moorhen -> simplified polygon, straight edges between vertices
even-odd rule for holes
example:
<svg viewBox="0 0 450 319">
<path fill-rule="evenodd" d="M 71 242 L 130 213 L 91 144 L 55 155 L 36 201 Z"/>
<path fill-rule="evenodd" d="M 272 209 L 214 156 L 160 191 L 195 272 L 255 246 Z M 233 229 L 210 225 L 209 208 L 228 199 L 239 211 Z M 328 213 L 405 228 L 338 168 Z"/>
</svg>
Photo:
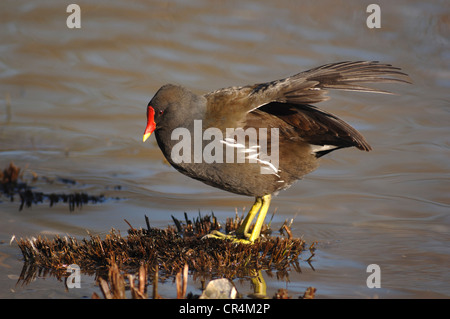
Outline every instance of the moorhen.
<svg viewBox="0 0 450 319">
<path fill-rule="evenodd" d="M 366 87 L 365 83 L 409 82 L 406 75 L 399 68 L 377 62 L 360 61 L 327 64 L 280 80 L 252 85 L 225 88 L 202 95 L 198 95 L 181 86 L 168 84 L 159 89 L 147 106 L 147 124 L 143 138 L 144 143 L 154 131 L 160 149 L 168 162 L 181 173 L 215 187 L 241 195 L 253 196 L 257 199 L 235 235 L 221 235 L 237 241 L 252 242 L 259 238 L 262 225 L 269 207 L 272 195 L 289 187 L 296 181 L 317 168 L 320 157 L 335 150 L 352 146 L 364 151 L 370 151 L 371 147 L 359 132 L 334 115 L 319 109 L 311 104 L 327 100 L 327 89 L 380 93 L 391 93 L 379 89 Z M 252 221 L 259 211 L 258 217 L 251 233 L 249 231 Z"/>
</svg>

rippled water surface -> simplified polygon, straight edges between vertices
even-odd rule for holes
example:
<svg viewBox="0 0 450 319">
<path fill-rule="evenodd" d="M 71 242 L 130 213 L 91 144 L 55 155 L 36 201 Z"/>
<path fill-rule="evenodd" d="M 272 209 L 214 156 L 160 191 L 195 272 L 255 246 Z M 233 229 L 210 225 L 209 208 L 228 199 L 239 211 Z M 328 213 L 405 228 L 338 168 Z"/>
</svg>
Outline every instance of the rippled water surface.
<svg viewBox="0 0 450 319">
<path fill-rule="evenodd" d="M 318 105 L 345 120 L 362 132 L 374 149 L 370 154 L 353 149 L 337 151 L 324 158 L 320 168 L 273 199 L 270 214 L 276 209 L 273 225 L 281 225 L 284 220 L 294 218 L 293 234 L 318 243 L 312 269 L 302 261 L 302 273 L 290 273 L 289 283 L 264 275 L 270 297 L 280 288 L 287 288 L 294 297 L 302 294 L 308 286 L 317 287 L 317 298 L 405 298 L 450 297 L 450 278 L 448 274 L 450 259 L 450 160 L 450 98 L 450 10 L 447 1 L 379 1 L 381 12 L 381 29 L 367 29 L 366 4 L 360 1 L 138 1 L 78 1 L 81 11 L 81 29 L 69 29 L 66 25 L 68 2 L 37 1 L 2 1 L 0 15 L 0 169 L 12 162 L 26 169 L 24 177 L 31 178 L 32 172 L 50 178 L 64 177 L 76 180 L 76 184 L 50 184 L 39 178 L 33 185 L 40 190 L 69 192 L 80 191 L 120 198 L 69 212 L 67 206 L 60 204 L 50 208 L 45 203 L 19 211 L 17 201 L 12 203 L 3 197 L 0 206 L 0 298 L 70 298 L 89 297 L 97 289 L 92 278 L 82 277 L 82 289 L 66 290 L 62 282 L 39 278 L 27 285 L 15 285 L 23 264 L 17 244 L 9 245 L 10 238 L 60 234 L 84 237 L 86 233 L 103 234 L 114 228 L 127 231 L 126 218 L 134 227 L 143 227 L 146 214 L 153 226 L 162 227 L 172 223 L 170 215 L 182 218 L 185 211 L 192 216 L 213 212 L 221 221 L 250 206 L 254 199 L 223 192 L 183 176 L 165 163 L 153 136 L 148 143 L 142 143 L 146 105 L 158 88 L 165 83 L 181 84 L 198 93 L 204 93 L 218 88 L 274 80 L 326 63 L 347 60 L 377 60 L 400 67 L 411 76 L 413 84 L 383 86 L 398 95 L 379 95 L 348 92 L 331 92 L 332 99 Z M 368 264 L 379 264 L 381 271 L 381 288 L 369 289 L 366 284 Z M 176 297 L 172 284 L 161 286 L 160 295 Z M 250 283 L 242 283 L 238 288 L 244 294 L 251 292 Z M 199 283 L 191 282 L 188 290 L 198 294 Z"/>
</svg>

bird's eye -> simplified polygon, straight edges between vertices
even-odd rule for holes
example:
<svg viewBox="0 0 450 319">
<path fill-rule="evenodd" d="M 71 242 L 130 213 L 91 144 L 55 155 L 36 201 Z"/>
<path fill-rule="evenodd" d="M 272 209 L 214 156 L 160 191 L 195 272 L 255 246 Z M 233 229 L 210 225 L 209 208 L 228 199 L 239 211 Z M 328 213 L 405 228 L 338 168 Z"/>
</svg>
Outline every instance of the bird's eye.
<svg viewBox="0 0 450 319">
<path fill-rule="evenodd" d="M 163 110 L 159 110 L 158 114 L 159 112 L 159 115 L 161 115 L 165 112 Z"/>
</svg>

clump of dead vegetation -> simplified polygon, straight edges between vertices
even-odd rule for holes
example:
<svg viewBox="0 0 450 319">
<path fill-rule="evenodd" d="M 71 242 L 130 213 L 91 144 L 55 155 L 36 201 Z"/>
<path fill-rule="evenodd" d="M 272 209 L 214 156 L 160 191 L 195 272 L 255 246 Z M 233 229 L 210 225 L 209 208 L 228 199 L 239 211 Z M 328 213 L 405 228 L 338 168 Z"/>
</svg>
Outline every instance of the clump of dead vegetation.
<svg viewBox="0 0 450 319">
<path fill-rule="evenodd" d="M 135 297 L 147 297 L 147 292 L 143 288 L 143 281 L 157 287 L 158 280 L 164 280 L 176 278 L 188 268 L 193 276 L 202 280 L 206 278 L 249 278 L 259 271 L 263 270 L 270 274 L 276 272 L 277 278 L 286 278 L 290 270 L 300 271 L 299 256 L 305 249 L 305 242 L 300 238 L 266 236 L 251 244 L 244 244 L 222 239 L 203 238 L 207 233 L 221 228 L 214 216 L 200 216 L 192 221 L 185 216 L 185 222 L 173 218 L 175 226 L 170 225 L 165 229 L 152 228 L 146 216 L 146 228 L 137 229 L 131 226 L 126 237 L 113 229 L 104 238 L 92 235 L 83 239 L 55 236 L 52 240 L 44 237 L 20 239 L 17 242 L 24 259 L 24 267 L 19 280 L 25 282 L 30 281 L 37 275 L 52 275 L 62 279 L 67 276 L 66 270 L 68 265 L 75 264 L 79 266 L 83 273 L 96 276 L 105 297 L 115 296 L 124 284 L 124 280 L 127 279 Z M 242 218 L 227 219 L 227 229 L 231 231 L 240 224 Z M 133 285 L 136 278 L 139 284 Z M 270 231 L 266 224 L 266 233 Z M 286 229 L 286 222 L 281 228 Z M 153 297 L 159 296 L 155 292 Z"/>
<path fill-rule="evenodd" d="M 187 223 L 182 223 L 177 219 L 177 227 L 169 226 L 165 229 L 160 229 L 151 227 L 146 217 L 147 228 L 137 229 L 131 227 L 125 237 L 113 229 L 104 238 L 92 235 L 88 238 L 80 240 L 72 237 L 64 237 L 56 236 L 52 239 L 41 237 L 17 240 L 26 263 L 42 268 L 58 270 L 66 265 L 76 264 L 85 271 L 107 271 L 107 267 L 112 259 L 119 265 L 121 269 L 132 271 L 138 269 L 144 260 L 148 269 L 158 269 L 164 279 L 175 275 L 187 264 L 190 269 L 198 273 L 206 273 L 214 276 L 231 278 L 248 276 L 248 269 L 257 270 L 272 270 L 282 273 L 288 271 L 291 267 L 298 268 L 298 257 L 305 247 L 305 241 L 297 238 L 267 237 L 252 244 L 238 244 L 232 241 L 212 238 L 204 239 L 202 238 L 212 230 L 218 230 L 219 226 L 215 218 L 205 215 Z"/>
</svg>

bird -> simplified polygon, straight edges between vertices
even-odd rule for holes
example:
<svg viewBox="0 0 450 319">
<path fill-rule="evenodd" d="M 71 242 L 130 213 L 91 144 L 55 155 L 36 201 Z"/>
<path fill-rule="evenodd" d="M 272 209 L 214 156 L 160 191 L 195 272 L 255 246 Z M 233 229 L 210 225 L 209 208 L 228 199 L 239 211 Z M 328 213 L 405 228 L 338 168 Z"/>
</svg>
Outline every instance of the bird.
<svg viewBox="0 0 450 319">
<path fill-rule="evenodd" d="M 371 151 L 371 147 L 361 133 L 336 116 L 313 105 L 329 99 L 328 90 L 338 90 L 390 94 L 391 92 L 367 86 L 368 83 L 411 83 L 407 74 L 397 67 L 377 61 L 345 61 L 326 64 L 282 79 L 249 85 L 228 87 L 200 95 L 180 85 L 170 84 L 163 85 L 151 99 L 147 106 L 147 123 L 143 137 L 143 143 L 154 133 L 158 145 L 167 161 L 179 172 L 208 185 L 236 194 L 254 197 L 255 202 L 234 234 L 224 234 L 217 231 L 206 236 L 234 240 L 238 242 L 253 243 L 261 237 L 261 229 L 273 197 L 318 167 L 322 156 L 339 149 L 354 147 L 363 151 Z M 256 222 L 251 230 L 251 225 L 256 216 Z"/>
</svg>

